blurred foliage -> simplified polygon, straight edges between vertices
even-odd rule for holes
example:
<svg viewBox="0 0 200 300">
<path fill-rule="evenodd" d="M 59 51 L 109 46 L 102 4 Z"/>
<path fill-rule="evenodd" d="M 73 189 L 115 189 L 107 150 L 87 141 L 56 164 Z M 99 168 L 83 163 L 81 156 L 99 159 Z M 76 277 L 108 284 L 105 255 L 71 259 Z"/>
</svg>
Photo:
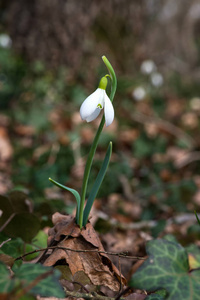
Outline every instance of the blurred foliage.
<svg viewBox="0 0 200 300">
<path fill-rule="evenodd" d="M 24 260 L 34 260 L 39 254 L 36 250 L 46 247 L 46 227 L 52 226 L 52 214 L 57 211 L 70 214 L 74 213 L 75 203 L 73 196 L 56 188 L 48 180 L 49 176 L 63 184 L 80 191 L 85 160 L 98 124 L 98 120 L 88 125 L 80 120 L 79 111 L 80 104 L 91 91 L 90 83 L 85 85 L 82 75 L 75 81 L 68 68 L 63 66 L 55 69 L 49 69 L 44 62 L 36 61 L 30 63 L 9 49 L 0 48 L 0 143 L 7 143 L 12 151 L 2 147 L 0 167 L 0 190 L 7 190 L 0 197 L 0 209 L 3 213 L 0 220 L 1 233 L 0 238 L 0 260 L 6 264 L 20 269 L 21 260 L 13 260 L 27 252 L 34 252 Z M 185 83 L 185 78 L 174 72 L 166 79 L 157 67 L 156 72 L 163 81 L 159 85 L 152 82 L 152 74 L 146 74 L 138 67 L 138 75 L 120 75 L 118 79 L 118 92 L 114 103 L 116 117 L 114 123 L 103 131 L 95 158 L 88 187 L 88 195 L 97 175 L 110 140 L 113 140 L 113 152 L 110 165 L 97 197 L 94 208 L 105 214 L 96 220 L 96 229 L 105 235 L 113 230 L 113 224 L 120 223 L 128 224 L 143 221 L 156 221 L 155 226 L 143 229 L 153 237 L 160 237 L 169 225 L 168 220 L 173 219 L 175 215 L 199 212 L 200 163 L 198 154 L 200 146 L 199 133 L 200 98 L 198 98 L 199 88 L 196 83 Z M 169 229 L 186 245 L 193 243 L 200 238 L 200 227 L 194 222 L 182 230 L 179 224 Z M 196 267 L 199 263 L 199 250 L 194 248 L 189 248 L 189 253 L 194 256 L 193 262 Z M 100 67 L 93 76 L 94 91 L 98 83 L 96 78 L 100 77 L 105 70 Z M 6 292 L 12 292 L 16 281 L 14 277 L 9 283 Z M 23 288 L 23 278 L 17 278 L 17 288 Z M 2 271 L 8 276 L 5 266 L 1 265 Z M 165 296 L 156 295 L 157 299 L 161 299 Z M 12 240 L 4 244 L 10 237 Z M 7 180 L 1 180 L 1 175 Z M 5 157 L 5 153 L 11 154 Z"/>
<path fill-rule="evenodd" d="M 66 211 L 65 204 L 61 205 L 63 197 L 61 192 L 57 193 L 48 180 L 49 176 L 64 184 L 68 182 L 76 188 L 81 189 L 81 180 L 73 169 L 82 154 L 83 158 L 88 153 L 91 140 L 95 130 L 93 123 L 90 128 L 79 120 L 76 115 L 83 100 L 88 93 L 81 82 L 74 82 L 70 77 L 67 68 L 61 67 L 56 70 L 48 70 L 42 62 L 36 61 L 29 65 L 19 57 L 13 54 L 12 50 L 0 48 L 1 80 L 0 98 L 1 113 L 7 117 L 6 125 L 2 124 L 8 132 L 14 150 L 11 165 L 11 175 L 13 186 L 19 189 L 28 189 L 29 195 L 32 199 L 36 210 L 43 205 L 48 206 L 49 215 L 58 207 Z M 180 96 L 181 92 L 176 96 L 167 95 L 165 82 L 160 86 L 154 86 L 147 75 L 140 72 L 138 79 L 119 77 L 118 94 L 115 100 L 116 116 L 116 129 L 104 131 L 100 139 L 99 150 L 100 159 L 96 159 L 91 174 L 90 189 L 99 169 L 102 157 L 109 141 L 113 141 L 114 157 L 99 193 L 99 197 L 105 197 L 113 193 L 123 193 L 124 187 L 121 181 L 121 176 L 126 176 L 133 194 L 140 199 L 143 210 L 141 217 L 145 219 L 159 218 L 164 206 L 177 211 L 188 211 L 188 207 L 198 209 L 191 200 L 196 190 L 195 175 L 199 169 L 199 163 L 189 164 L 183 171 L 175 166 L 176 160 L 167 154 L 168 149 L 175 149 L 178 154 L 183 148 L 187 151 L 198 150 L 199 144 L 193 145 L 187 135 L 197 134 L 198 122 L 191 126 L 181 117 L 190 113 L 198 117 L 198 111 L 193 111 L 185 99 L 176 100 L 172 105 L 173 98 Z M 137 99 L 136 88 L 141 86 L 144 90 L 143 99 Z M 77 144 L 81 146 L 81 153 L 78 158 L 73 145 Z M 167 127 L 173 121 L 178 134 Z M 73 200 L 68 196 L 69 211 L 71 211 Z M 51 202 L 50 199 L 56 197 L 57 201 Z M 168 121 L 162 124 L 162 118 Z M 177 81 L 173 81 L 175 89 Z M 188 144 L 183 144 L 186 139 Z M 51 196 L 51 191 L 56 196 Z M 193 85 L 190 89 L 192 94 Z"/>
</svg>

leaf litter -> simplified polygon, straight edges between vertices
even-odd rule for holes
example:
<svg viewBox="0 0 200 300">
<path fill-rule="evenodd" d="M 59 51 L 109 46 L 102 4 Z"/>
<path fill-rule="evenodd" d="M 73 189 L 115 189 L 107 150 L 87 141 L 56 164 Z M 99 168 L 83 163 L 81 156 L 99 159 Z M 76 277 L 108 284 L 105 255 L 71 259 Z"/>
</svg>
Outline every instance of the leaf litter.
<svg viewBox="0 0 200 300">
<path fill-rule="evenodd" d="M 56 246 L 65 248 L 67 249 L 52 249 L 50 254 L 45 253 L 40 260 L 45 266 L 68 265 L 72 275 L 74 276 L 77 272 L 84 272 L 88 277 L 91 283 L 96 286 L 105 286 L 114 291 L 119 291 L 122 286 L 126 285 L 126 280 L 124 277 L 111 261 L 107 254 L 101 252 L 105 252 L 105 251 L 101 242 L 96 232 L 90 222 L 87 223 L 86 227 L 80 230 L 79 226 L 75 223 L 75 219 L 71 216 L 67 216 L 55 213 L 52 219 L 54 226 L 53 228 L 49 230 L 48 246 Z"/>
</svg>

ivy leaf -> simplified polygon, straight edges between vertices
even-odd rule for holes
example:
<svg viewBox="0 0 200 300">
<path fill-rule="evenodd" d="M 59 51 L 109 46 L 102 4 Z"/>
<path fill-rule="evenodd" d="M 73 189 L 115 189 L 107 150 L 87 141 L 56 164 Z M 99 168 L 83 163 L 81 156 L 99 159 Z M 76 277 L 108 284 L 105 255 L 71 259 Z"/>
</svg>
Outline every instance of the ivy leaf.
<svg viewBox="0 0 200 300">
<path fill-rule="evenodd" d="M 9 197 L 0 195 L 0 209 L 3 213 L 0 219 L 0 225 L 1 229 L 7 236 L 12 237 L 18 237 L 22 238 L 26 242 L 31 242 L 32 238 L 36 235 L 40 228 L 40 220 L 33 214 L 29 212 L 29 207 L 26 202 L 27 195 L 22 192 L 18 191 L 13 191 L 7 196 Z"/>
<path fill-rule="evenodd" d="M 198 300 L 200 293 L 200 270 L 195 270 L 189 273 L 189 268 L 188 255 L 185 249 L 180 245 L 176 243 L 163 239 L 159 239 L 157 240 L 153 240 L 147 243 L 146 250 L 149 257 L 136 272 L 132 277 L 130 283 L 132 287 L 140 289 L 144 289 L 148 291 L 153 291 L 165 288 L 168 294 L 167 300 L 175 300 L 179 299 L 190 300 Z"/>
<path fill-rule="evenodd" d="M 59 279 L 61 274 L 58 270 L 43 266 L 39 264 L 24 264 L 19 267 L 15 273 L 15 278 L 21 281 L 22 282 L 24 287 L 25 287 L 32 283 L 32 282 L 36 281 L 39 276 L 43 274 L 47 274 L 46 278 L 43 279 L 38 281 L 35 286 L 31 289 L 30 293 L 34 294 L 35 295 L 39 295 L 45 297 L 53 297 L 62 298 L 66 297 L 64 291 L 59 282 Z M 51 271 L 52 269 L 52 274 L 48 275 L 48 272 Z"/>
<path fill-rule="evenodd" d="M 22 254 L 22 250 L 24 246 L 24 242 L 19 238 L 12 238 L 14 239 L 10 240 L 4 244 L 3 245 L 0 249 L 0 254 L 2 254 L 2 253 L 10 256 L 14 258 L 15 258 L 21 255 Z M 0 233 L 0 244 L 8 239 L 8 236 L 6 236 L 2 233 Z"/>
<path fill-rule="evenodd" d="M 5 264 L 1 262 L 0 263 L 0 294 L 7 293 L 8 293 L 12 290 L 14 286 L 14 282 L 11 280 L 11 276 L 9 271 Z"/>
<path fill-rule="evenodd" d="M 13 237 L 19 237 L 23 239 L 23 241 L 27 242 L 31 242 L 32 238 L 37 234 L 40 228 L 40 222 L 38 218 L 34 215 L 30 213 L 24 213 L 19 213 L 15 215 L 5 228 L 4 231 L 8 236 Z"/>
<path fill-rule="evenodd" d="M 188 255 L 190 270 L 191 270 L 195 269 L 200 268 L 200 250 L 198 246 L 193 244 L 191 245 L 190 245 L 186 247 L 185 248 L 188 253 Z"/>
<path fill-rule="evenodd" d="M 148 296 L 144 299 L 147 300 L 164 300 L 164 298 L 160 295 L 156 294 L 152 294 Z"/>
<path fill-rule="evenodd" d="M 154 293 L 153 293 L 145 298 L 145 300 L 164 300 L 166 295 L 167 295 L 166 290 L 162 289 L 163 290 L 159 290 Z"/>
</svg>

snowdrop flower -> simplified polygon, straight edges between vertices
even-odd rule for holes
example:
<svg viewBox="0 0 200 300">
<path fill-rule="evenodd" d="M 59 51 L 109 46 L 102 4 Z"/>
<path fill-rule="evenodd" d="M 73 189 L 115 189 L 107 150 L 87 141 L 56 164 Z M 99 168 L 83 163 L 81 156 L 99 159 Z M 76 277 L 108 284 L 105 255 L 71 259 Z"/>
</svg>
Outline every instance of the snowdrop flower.
<svg viewBox="0 0 200 300">
<path fill-rule="evenodd" d="M 80 113 L 82 120 L 87 120 L 85 121 L 90 122 L 97 118 L 97 117 L 100 113 L 100 112 L 104 107 L 104 113 L 106 126 L 108 126 L 113 122 L 114 116 L 114 111 L 113 106 L 108 96 L 107 95 L 105 90 L 107 85 L 107 78 L 103 77 L 100 82 L 98 87 L 95 92 L 94 92 L 89 96 L 88 96 L 82 104 L 80 108 Z"/>
<path fill-rule="evenodd" d="M 5 48 L 10 48 L 12 44 L 12 40 L 11 39 L 7 34 L 0 34 L 0 47 Z"/>
<path fill-rule="evenodd" d="M 151 60 L 147 60 L 143 61 L 140 68 L 142 73 L 144 74 L 148 74 L 146 75 L 150 74 L 156 70 L 156 66 L 154 62 Z"/>
<path fill-rule="evenodd" d="M 142 86 L 138 86 L 140 87 L 135 88 L 132 94 L 136 101 L 139 101 L 144 100 L 145 96 L 146 96 L 146 92 L 144 88 Z"/>
</svg>

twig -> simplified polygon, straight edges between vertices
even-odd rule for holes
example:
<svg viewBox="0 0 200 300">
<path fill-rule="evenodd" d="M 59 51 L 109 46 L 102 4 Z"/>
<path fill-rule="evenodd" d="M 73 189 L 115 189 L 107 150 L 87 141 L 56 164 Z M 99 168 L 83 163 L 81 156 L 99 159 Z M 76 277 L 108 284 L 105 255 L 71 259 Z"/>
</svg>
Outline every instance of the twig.
<svg viewBox="0 0 200 300">
<path fill-rule="evenodd" d="M 184 155 L 178 159 L 175 160 L 175 166 L 179 169 L 184 167 L 193 162 L 200 160 L 200 151 L 192 151 L 194 152 L 189 152 Z"/>
<path fill-rule="evenodd" d="M 131 288 L 132 287 L 128 287 L 126 288 L 119 293 L 119 294 L 115 299 L 115 300 L 119 300 L 122 299 L 120 300 L 124 299 L 120 297 L 123 295 L 128 292 Z"/>
<path fill-rule="evenodd" d="M 0 229 L 0 231 L 1 233 L 10 222 L 14 217 L 16 214 L 17 213 L 13 213 L 6 221 L 2 226 Z"/>
<path fill-rule="evenodd" d="M 6 241 L 4 241 L 0 244 L 0 248 L 5 244 L 11 240 L 11 238 L 7 239 Z"/>
<path fill-rule="evenodd" d="M 121 257 L 129 259 L 138 260 L 144 260 L 146 259 L 142 257 L 130 256 L 123 252 L 118 253 L 103 251 L 95 250 L 97 249 L 91 250 L 81 250 L 73 249 L 65 247 L 59 246 L 52 246 L 47 248 L 37 249 L 32 251 L 24 254 L 16 258 L 15 257 L 15 261 L 22 259 L 27 256 L 38 252 L 51 250 L 58 249 L 75 252 L 95 252 L 101 254 L 101 253 L 105 254 L 110 255 Z"/>
<path fill-rule="evenodd" d="M 121 292 L 122 288 L 122 278 L 121 267 L 120 256 L 118 256 L 118 267 L 120 274 L 120 289 L 119 289 Z"/>
</svg>

